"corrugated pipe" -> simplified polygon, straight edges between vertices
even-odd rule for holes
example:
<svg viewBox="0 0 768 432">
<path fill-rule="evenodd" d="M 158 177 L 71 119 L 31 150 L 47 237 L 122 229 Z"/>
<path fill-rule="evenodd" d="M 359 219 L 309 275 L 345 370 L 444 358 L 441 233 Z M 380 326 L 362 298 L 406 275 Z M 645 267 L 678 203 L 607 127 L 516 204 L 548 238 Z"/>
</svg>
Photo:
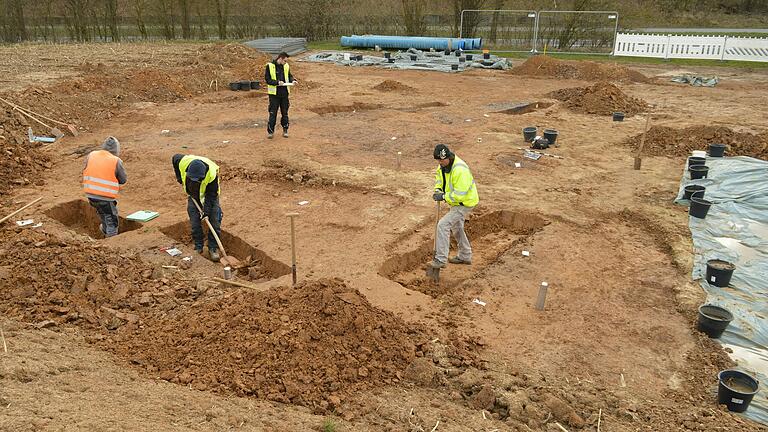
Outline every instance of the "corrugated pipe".
<svg viewBox="0 0 768 432">
<path fill-rule="evenodd" d="M 341 36 L 341 46 L 359 48 L 371 48 L 378 46 L 384 49 L 403 49 L 414 48 L 422 50 L 434 49 L 437 50 L 455 49 L 470 50 L 476 50 L 482 48 L 482 38 L 462 38 L 464 39 L 455 38 L 419 37 L 375 35 L 362 35 L 364 36 L 353 35 L 353 36 Z"/>
</svg>

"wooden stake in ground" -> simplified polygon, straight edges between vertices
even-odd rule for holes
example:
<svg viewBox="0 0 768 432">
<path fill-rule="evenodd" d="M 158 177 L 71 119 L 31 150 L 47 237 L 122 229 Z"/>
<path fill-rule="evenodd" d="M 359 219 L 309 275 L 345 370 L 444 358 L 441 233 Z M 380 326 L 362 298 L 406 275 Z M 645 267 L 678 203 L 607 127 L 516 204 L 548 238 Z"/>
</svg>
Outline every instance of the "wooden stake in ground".
<svg viewBox="0 0 768 432">
<path fill-rule="evenodd" d="M 42 200 L 42 197 L 40 197 L 25 205 L 17 210 L 6 216 L 1 219 L 0 220 L 0 224 L 1 224 L 27 208 Z"/>
<path fill-rule="evenodd" d="M 640 170 L 642 161 L 641 158 L 642 153 L 646 140 L 646 136 L 650 121 L 651 116 L 649 112 L 646 119 L 644 131 L 641 139 L 641 143 L 638 149 L 638 151 L 634 159 L 634 170 Z"/>
<path fill-rule="evenodd" d="M 300 214 L 294 212 L 292 213 L 287 213 L 286 216 L 290 217 L 291 240 L 292 262 L 292 281 L 294 287 L 297 283 L 297 269 L 296 256 L 295 233 L 295 224 L 294 219 Z"/>
<path fill-rule="evenodd" d="M 222 283 L 240 287 L 248 288 L 253 289 L 260 291 L 265 291 L 265 289 L 261 288 L 251 285 L 235 281 L 223 279 L 221 278 L 215 277 L 211 279 L 213 280 Z"/>
</svg>

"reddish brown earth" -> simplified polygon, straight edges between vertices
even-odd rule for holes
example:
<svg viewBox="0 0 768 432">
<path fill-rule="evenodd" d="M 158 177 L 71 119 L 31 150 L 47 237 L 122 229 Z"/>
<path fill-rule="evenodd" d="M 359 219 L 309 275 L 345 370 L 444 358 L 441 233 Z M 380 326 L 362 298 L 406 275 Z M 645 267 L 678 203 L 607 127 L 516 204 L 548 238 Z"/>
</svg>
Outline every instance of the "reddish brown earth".
<svg viewBox="0 0 768 432">
<path fill-rule="evenodd" d="M 765 134 L 765 72 L 700 68 L 694 72 L 721 76 L 723 85 L 709 89 L 660 85 L 639 79 L 641 73 L 607 63 L 556 64 L 545 58 L 531 59 L 519 69 L 527 74 L 477 70 L 456 74 L 352 68 L 292 61 L 301 83 L 291 95 L 291 138 L 265 139 L 265 91 L 233 92 L 221 89 L 229 79 L 259 79 L 264 56 L 228 45 L 143 44 L 56 46 L 57 56 L 44 55 L 51 46 L 0 47 L 8 66 L 6 95 L 81 127 L 79 137 L 68 136 L 45 150 L 22 142 L 26 123 L 8 111 L 2 118 L 3 134 L 2 147 L 20 156 L 5 166 L 4 185 L 2 215 L 41 195 L 45 199 L 0 227 L 0 326 L 5 344 L 0 354 L 0 430 L 155 430 L 159 431 L 314 430 L 365 431 L 562 431 L 660 431 L 768 431 L 715 405 L 716 372 L 732 364 L 720 346 L 694 331 L 695 314 L 705 295 L 690 279 L 692 256 L 686 209 L 673 205 L 688 141 L 650 138 L 642 171 L 631 170 L 634 153 L 628 142 L 641 134 L 647 118 L 641 113 L 621 123 L 554 105 L 513 116 L 488 108 L 541 99 L 552 92 L 609 80 L 625 95 L 654 105 L 652 126 L 678 130 L 705 125 L 759 137 Z M 474 249 L 473 266 L 447 266 L 438 285 L 426 280 L 422 267 L 431 254 L 436 209 L 431 197 L 434 145 L 443 142 L 469 163 L 477 181 L 481 202 L 466 224 Z M 221 266 L 193 253 L 187 233 L 185 199 L 169 165 L 173 153 L 200 153 L 221 163 L 224 242 L 249 267 L 234 272 L 245 287 L 220 284 Z M 160 211 L 160 217 L 110 239 L 96 239 L 92 209 L 83 201 L 79 182 L 83 156 L 109 134 L 120 138 L 129 179 L 118 204 L 122 216 L 141 209 Z M 557 158 L 534 160 L 523 158 L 521 128 L 532 125 L 559 130 Z M 289 212 L 295 212 L 299 286 L 292 288 Z M 728 154 L 759 154 L 747 136 L 734 135 Z M 551 284 L 544 312 L 532 308 L 542 280 Z M 418 90 L 372 91 L 377 85 L 396 80 Z M 661 77 L 680 72 L 663 66 L 642 69 L 643 76 Z M 18 228 L 12 222 L 30 217 L 44 224 L 38 228 Z M 191 263 L 162 251 L 176 245 Z M 697 140 L 695 146 L 723 137 L 714 132 Z"/>
<path fill-rule="evenodd" d="M 725 126 L 710 126 L 701 125 L 682 128 L 677 128 L 666 126 L 654 126 L 648 129 L 644 153 L 655 156 L 689 156 L 693 150 L 708 150 L 709 143 L 717 143 L 726 144 L 727 155 L 743 155 L 763 159 L 768 158 L 768 133 L 755 134 L 748 132 L 737 132 Z M 628 138 L 625 143 L 632 149 L 638 149 L 642 140 L 642 134 Z"/>
<path fill-rule="evenodd" d="M 627 118 L 646 111 L 647 113 L 650 107 L 646 102 L 640 99 L 628 96 L 621 91 L 619 87 L 608 82 L 599 82 L 594 85 L 589 87 L 563 89 L 550 93 L 548 96 L 555 99 L 563 101 L 565 106 L 573 112 L 606 116 L 616 112 L 623 112 Z"/>
</svg>

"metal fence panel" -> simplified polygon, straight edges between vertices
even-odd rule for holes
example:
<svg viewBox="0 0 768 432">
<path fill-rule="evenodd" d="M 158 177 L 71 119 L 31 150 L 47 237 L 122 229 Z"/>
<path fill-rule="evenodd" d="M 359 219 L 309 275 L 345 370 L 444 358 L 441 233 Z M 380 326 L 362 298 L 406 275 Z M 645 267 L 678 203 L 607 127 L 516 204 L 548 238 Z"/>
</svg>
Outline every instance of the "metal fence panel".
<svg viewBox="0 0 768 432">
<path fill-rule="evenodd" d="M 529 10 L 469 10 L 462 10 L 459 29 L 459 37 L 478 38 L 483 38 L 483 48 L 491 49 L 497 52 L 533 52 L 535 34 L 536 12 Z"/>
<path fill-rule="evenodd" d="M 550 52 L 593 54 L 612 54 L 618 29 L 619 13 L 614 11 L 539 11 L 537 17 L 536 36 L 534 46 L 535 53 L 545 51 Z"/>
</svg>

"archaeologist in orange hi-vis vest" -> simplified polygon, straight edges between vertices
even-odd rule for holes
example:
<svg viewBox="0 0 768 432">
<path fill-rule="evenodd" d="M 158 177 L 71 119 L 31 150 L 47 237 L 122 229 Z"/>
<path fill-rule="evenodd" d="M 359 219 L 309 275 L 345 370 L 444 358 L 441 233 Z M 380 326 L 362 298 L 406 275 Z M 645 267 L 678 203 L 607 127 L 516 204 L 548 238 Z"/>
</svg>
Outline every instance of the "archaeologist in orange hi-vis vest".
<svg viewBox="0 0 768 432">
<path fill-rule="evenodd" d="M 90 152 L 85 161 L 85 167 L 83 173 L 83 189 L 90 203 L 96 210 L 101 221 L 100 228 L 105 237 L 117 236 L 119 222 L 117 204 L 117 198 L 122 185 L 126 184 L 127 176 L 122 160 L 119 158 L 120 148 L 119 140 L 111 136 L 104 141 L 100 150 Z"/>
</svg>

